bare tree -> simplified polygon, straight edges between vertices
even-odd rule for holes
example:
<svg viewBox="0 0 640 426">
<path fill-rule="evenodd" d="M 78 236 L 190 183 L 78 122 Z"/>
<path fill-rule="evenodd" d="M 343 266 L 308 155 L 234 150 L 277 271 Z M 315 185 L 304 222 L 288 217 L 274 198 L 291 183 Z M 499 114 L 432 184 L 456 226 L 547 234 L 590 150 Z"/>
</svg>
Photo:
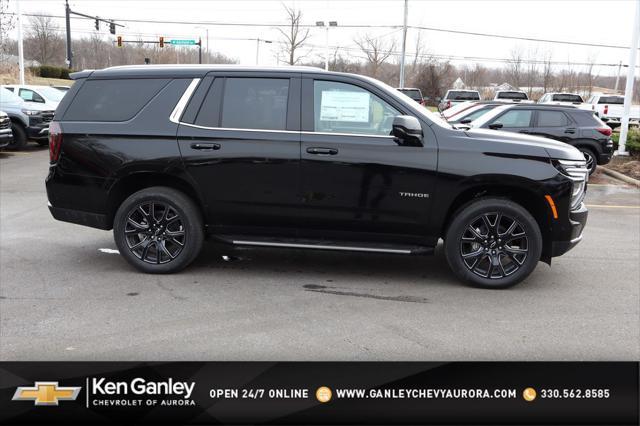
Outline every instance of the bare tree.
<svg viewBox="0 0 640 426">
<path fill-rule="evenodd" d="M 538 50 L 535 48 L 528 50 L 528 63 L 526 67 L 526 82 L 528 89 L 528 95 L 529 99 L 532 99 L 533 88 L 534 84 L 538 81 L 538 62 L 537 64 Z"/>
<path fill-rule="evenodd" d="M 585 74 L 584 79 L 584 85 L 587 90 L 588 88 L 588 96 L 590 96 L 593 90 L 594 82 L 597 76 L 593 74 L 593 70 L 596 59 L 595 53 L 591 53 L 587 59 L 587 65 Z"/>
<path fill-rule="evenodd" d="M 300 23 L 302 15 L 300 10 L 283 5 L 284 6 L 289 24 L 287 31 L 278 28 L 283 37 L 283 49 L 286 57 L 287 55 L 289 65 L 293 65 L 299 62 L 304 56 L 297 55 L 300 49 L 304 47 L 305 43 L 309 36 L 309 29 L 303 30 L 300 27 Z"/>
<path fill-rule="evenodd" d="M 31 57 L 43 64 L 47 64 L 56 65 L 61 64 L 64 47 L 62 36 L 58 32 L 59 28 L 50 17 L 44 16 L 32 16 L 30 19 L 30 28 L 25 39 L 25 49 L 29 52 Z"/>
<path fill-rule="evenodd" d="M 5 54 L 9 54 L 9 48 L 11 45 L 8 36 L 11 31 L 15 25 L 15 18 L 13 14 L 8 13 L 9 4 L 9 0 L 0 0 L 0 53 Z"/>
<path fill-rule="evenodd" d="M 395 49 L 395 39 L 389 43 L 375 37 L 365 34 L 362 38 L 354 40 L 355 42 L 366 56 L 368 72 L 370 76 L 377 78 L 381 67 L 393 53 Z"/>
<path fill-rule="evenodd" d="M 543 65 L 542 75 L 543 87 L 543 92 L 547 92 L 552 86 L 554 77 L 552 63 L 552 52 L 548 51 L 544 54 Z"/>
<path fill-rule="evenodd" d="M 511 52 L 511 57 L 508 63 L 508 71 L 509 83 L 513 85 L 514 87 L 519 88 L 521 84 L 523 61 L 523 55 L 521 47 L 514 47 Z"/>
</svg>

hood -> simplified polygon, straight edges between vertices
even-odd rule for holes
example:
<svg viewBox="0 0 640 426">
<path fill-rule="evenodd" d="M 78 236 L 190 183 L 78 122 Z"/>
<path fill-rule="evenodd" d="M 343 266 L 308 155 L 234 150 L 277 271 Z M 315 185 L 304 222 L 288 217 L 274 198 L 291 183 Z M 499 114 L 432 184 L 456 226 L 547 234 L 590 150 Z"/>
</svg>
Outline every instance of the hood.
<svg viewBox="0 0 640 426">
<path fill-rule="evenodd" d="M 549 157 L 554 159 L 573 160 L 584 160 L 583 154 L 576 148 L 565 143 L 546 138 L 503 131 L 485 129 L 473 128 L 464 132 L 470 137 L 507 144 L 510 146 L 509 152 L 518 145 L 524 145 L 530 148 L 537 148 L 540 150 L 544 150 Z"/>
</svg>

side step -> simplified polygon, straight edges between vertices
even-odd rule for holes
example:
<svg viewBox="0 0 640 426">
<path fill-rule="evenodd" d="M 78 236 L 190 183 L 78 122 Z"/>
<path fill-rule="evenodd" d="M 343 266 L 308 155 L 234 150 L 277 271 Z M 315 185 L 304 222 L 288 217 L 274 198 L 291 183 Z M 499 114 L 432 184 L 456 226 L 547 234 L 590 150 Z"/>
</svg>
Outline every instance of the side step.
<svg viewBox="0 0 640 426">
<path fill-rule="evenodd" d="M 326 250 L 367 252 L 413 255 L 433 254 L 434 248 L 425 246 L 380 243 L 373 243 L 323 240 L 272 238 L 250 236 L 230 235 L 219 235 L 215 237 L 224 242 L 239 246 L 269 247 L 307 249 Z"/>
</svg>

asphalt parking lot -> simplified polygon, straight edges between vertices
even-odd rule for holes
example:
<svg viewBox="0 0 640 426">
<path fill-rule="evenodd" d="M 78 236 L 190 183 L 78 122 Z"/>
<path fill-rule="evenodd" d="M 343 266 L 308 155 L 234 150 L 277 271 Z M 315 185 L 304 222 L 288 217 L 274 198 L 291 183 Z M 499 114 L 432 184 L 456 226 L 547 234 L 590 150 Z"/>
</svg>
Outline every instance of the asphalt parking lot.
<svg viewBox="0 0 640 426">
<path fill-rule="evenodd" d="M 489 291 L 465 287 L 452 276 L 441 253 L 431 257 L 415 257 L 290 250 L 244 250 L 239 258 L 226 258 L 229 249 L 210 243 L 192 266 L 180 274 L 163 276 L 136 273 L 117 253 L 111 233 L 55 221 L 48 212 L 44 183 L 48 160 L 48 150 L 34 147 L 24 152 L 0 153 L 0 360 L 640 360 L 640 191 L 626 186 L 603 184 L 590 185 L 587 198 L 590 214 L 583 242 L 564 256 L 555 259 L 551 268 L 541 263 L 526 281 L 506 291 Z"/>
</svg>

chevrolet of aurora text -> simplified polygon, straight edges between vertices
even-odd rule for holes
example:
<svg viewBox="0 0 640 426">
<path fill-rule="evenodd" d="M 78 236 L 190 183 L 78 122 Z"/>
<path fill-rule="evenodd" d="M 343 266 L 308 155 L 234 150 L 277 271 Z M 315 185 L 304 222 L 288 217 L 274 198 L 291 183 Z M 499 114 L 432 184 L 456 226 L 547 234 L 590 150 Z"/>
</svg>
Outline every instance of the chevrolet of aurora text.
<svg viewBox="0 0 640 426">
<path fill-rule="evenodd" d="M 588 214 L 583 202 L 588 176 L 584 155 L 574 147 L 553 140 L 486 129 L 458 129 L 393 88 L 371 78 L 304 67 L 270 68 L 186 66 L 127 66 L 73 73 L 74 84 L 58 107 L 50 129 L 50 164 L 46 184 L 50 210 L 55 219 L 112 231 L 121 256 L 141 272 L 166 274 L 186 268 L 199 254 L 205 238 L 238 246 L 360 251 L 369 253 L 414 255 L 431 254 L 441 238 L 444 242 L 444 254 L 454 274 L 468 283 L 485 288 L 509 287 L 525 279 L 538 264 L 566 252 L 580 242 Z"/>
</svg>

